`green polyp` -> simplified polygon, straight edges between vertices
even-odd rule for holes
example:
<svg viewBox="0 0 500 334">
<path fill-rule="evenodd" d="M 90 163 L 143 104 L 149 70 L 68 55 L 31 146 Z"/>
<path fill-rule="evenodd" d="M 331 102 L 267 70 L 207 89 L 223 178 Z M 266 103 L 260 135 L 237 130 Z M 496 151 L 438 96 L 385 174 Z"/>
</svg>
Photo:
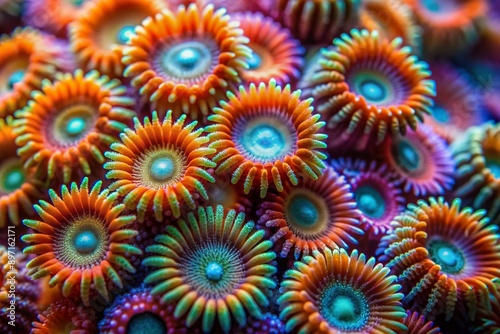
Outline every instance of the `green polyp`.
<svg viewBox="0 0 500 334">
<path fill-rule="evenodd" d="M 259 54 L 254 51 L 253 51 L 249 60 L 248 61 L 249 69 L 252 70 L 258 69 L 262 64 L 262 60 Z"/>
<path fill-rule="evenodd" d="M 276 128 L 270 125 L 261 123 L 244 130 L 242 144 L 249 153 L 259 159 L 266 160 L 274 160 L 281 156 L 287 148 L 286 140 L 282 133 Z"/>
<path fill-rule="evenodd" d="M 150 166 L 150 174 L 152 178 L 156 181 L 166 181 L 172 178 L 175 171 L 175 162 L 169 157 L 159 157 L 154 159 Z"/>
<path fill-rule="evenodd" d="M 74 245 L 77 252 L 83 255 L 90 254 L 94 252 L 98 245 L 99 240 L 98 239 L 94 232 L 89 230 L 84 230 L 76 235 L 74 242 Z"/>
<path fill-rule="evenodd" d="M 419 169 L 421 163 L 419 154 L 413 145 L 409 142 L 405 140 L 399 140 L 393 148 L 393 154 L 399 166 L 403 169 L 411 172 Z"/>
<path fill-rule="evenodd" d="M 440 123 L 448 123 L 450 120 L 450 115 L 447 110 L 443 108 L 438 105 L 435 105 L 431 110 L 433 118 Z"/>
<path fill-rule="evenodd" d="M 80 117 L 74 117 L 69 119 L 66 125 L 66 133 L 71 137 L 75 137 L 80 135 L 85 131 L 86 127 L 86 121 L 84 118 Z"/>
<path fill-rule="evenodd" d="M 163 334 L 167 333 L 167 329 L 164 322 L 160 317 L 153 313 L 149 312 L 145 312 L 138 314 L 134 315 L 130 320 L 127 326 L 126 333 L 129 334 Z"/>
<path fill-rule="evenodd" d="M 10 76 L 8 80 L 8 88 L 12 90 L 13 89 L 15 84 L 23 81 L 25 75 L 25 71 L 23 70 L 18 70 L 13 73 Z"/>
<path fill-rule="evenodd" d="M 463 270 L 465 263 L 465 258 L 463 254 L 458 247 L 457 247 L 452 243 L 442 239 L 434 239 L 429 242 L 427 246 L 429 254 L 430 259 L 437 264 L 441 266 L 443 272 L 450 274 L 455 274 L 459 273 Z"/>
<path fill-rule="evenodd" d="M 135 26 L 127 25 L 120 29 L 117 36 L 117 39 L 120 44 L 126 44 L 134 34 L 135 32 Z"/>
<path fill-rule="evenodd" d="M 309 227 L 315 225 L 318 221 L 320 216 L 318 207 L 305 195 L 300 194 L 293 197 L 290 201 L 288 205 L 287 215 L 290 220 L 296 225 Z"/>
<path fill-rule="evenodd" d="M 215 262 L 210 262 L 207 266 L 205 270 L 207 278 L 211 281 L 216 282 L 220 281 L 222 277 L 223 273 L 223 267 L 219 264 Z"/>
<path fill-rule="evenodd" d="M 70 0 L 70 2 L 74 5 L 78 7 L 82 5 L 83 4 L 85 0 Z"/>
<path fill-rule="evenodd" d="M 367 325 L 369 318 L 369 308 L 367 300 L 363 293 L 347 284 L 339 283 L 334 283 L 323 290 L 320 299 L 320 313 L 331 326 L 343 332 L 354 332 L 361 331 Z"/>
<path fill-rule="evenodd" d="M 25 180 L 25 176 L 24 172 L 20 166 L 16 167 L 13 167 L 6 171 L 3 180 L 2 188 L 6 190 L 4 191 L 10 192 L 14 191 L 20 188 L 23 184 Z"/>
<path fill-rule="evenodd" d="M 496 178 L 500 178 L 500 157 L 495 159 L 496 158 L 488 158 L 488 156 L 485 160 L 485 165 L 490 171 L 494 176 Z"/>
<path fill-rule="evenodd" d="M 386 206 L 384 198 L 380 192 L 375 188 L 371 186 L 362 186 L 355 190 L 355 196 L 358 207 L 365 215 L 371 218 L 382 218 L 385 212 Z"/>
</svg>

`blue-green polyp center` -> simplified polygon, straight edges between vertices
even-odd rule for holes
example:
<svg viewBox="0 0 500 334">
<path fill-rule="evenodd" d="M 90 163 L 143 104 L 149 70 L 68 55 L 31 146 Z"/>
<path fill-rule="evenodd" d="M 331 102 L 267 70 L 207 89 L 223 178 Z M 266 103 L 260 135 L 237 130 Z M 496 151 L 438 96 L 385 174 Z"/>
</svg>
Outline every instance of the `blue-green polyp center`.
<svg viewBox="0 0 500 334">
<path fill-rule="evenodd" d="M 438 105 L 435 105 L 431 110 L 433 118 L 440 123 L 448 123 L 450 120 L 450 115 L 447 110 L 443 108 Z"/>
<path fill-rule="evenodd" d="M 244 131 L 242 144 L 252 155 L 260 159 L 269 160 L 274 160 L 280 157 L 287 148 L 285 136 L 277 128 L 267 124 L 260 123 L 254 126 L 249 127 Z"/>
<path fill-rule="evenodd" d="M 85 0 L 69 0 L 73 5 L 78 7 L 82 5 L 83 4 Z"/>
<path fill-rule="evenodd" d="M 396 160 L 399 166 L 403 169 L 407 171 L 412 172 L 416 171 L 420 169 L 421 161 L 420 156 L 417 150 L 409 141 L 405 140 L 399 140 L 393 147 L 393 151 L 392 153 Z"/>
<path fill-rule="evenodd" d="M 429 242 L 427 246 L 428 251 L 430 257 L 432 261 L 441 266 L 443 272 L 450 274 L 455 274 L 460 272 L 463 270 L 465 263 L 465 258 L 463 254 L 458 247 L 457 247 L 452 243 L 445 240 L 439 239 L 434 239 Z"/>
<path fill-rule="evenodd" d="M 166 181 L 172 178 L 174 174 L 175 170 L 175 163 L 171 157 L 158 157 L 151 163 L 150 170 L 150 174 L 152 178 L 156 181 Z"/>
<path fill-rule="evenodd" d="M 320 214 L 319 213 L 319 209 L 313 201 L 302 193 L 293 197 L 290 201 L 288 205 L 287 215 L 294 225 L 297 225 L 309 227 L 314 226 L 318 222 Z"/>
<path fill-rule="evenodd" d="M 3 173 L 2 187 L 5 191 L 10 192 L 14 191 L 20 188 L 23 184 L 25 180 L 25 176 L 24 172 L 21 167 L 22 166 L 13 166 L 9 168 Z"/>
<path fill-rule="evenodd" d="M 252 70 L 258 69 L 262 64 L 262 60 L 259 54 L 254 51 L 253 51 L 249 60 L 248 61 L 249 69 Z"/>
<path fill-rule="evenodd" d="M 387 91 L 384 85 L 375 80 L 369 79 L 364 81 L 360 85 L 360 92 L 365 98 L 367 100 L 371 102 L 380 102 L 384 100 L 387 96 Z"/>
<path fill-rule="evenodd" d="M 118 42 L 122 44 L 126 44 L 134 34 L 135 28 L 135 26 L 128 25 L 119 30 L 117 37 Z"/>
<path fill-rule="evenodd" d="M 365 215 L 371 218 L 380 218 L 384 216 L 386 206 L 384 198 L 380 192 L 375 188 L 371 186 L 366 185 L 358 188 L 355 192 L 355 196 L 358 207 Z"/>
<path fill-rule="evenodd" d="M 66 132 L 69 136 L 74 137 L 80 136 L 86 129 L 87 123 L 85 118 L 81 117 L 72 117 L 67 121 L 66 126 Z"/>
<path fill-rule="evenodd" d="M 176 51 L 173 58 L 176 64 L 185 70 L 192 70 L 196 67 L 200 60 L 202 56 L 201 52 L 196 48 L 187 46 Z M 166 61 L 170 61 L 167 58 Z"/>
<path fill-rule="evenodd" d="M 207 266 L 205 271 L 208 279 L 213 282 L 217 282 L 220 281 L 223 275 L 223 268 L 219 263 L 215 262 L 210 262 Z"/>
<path fill-rule="evenodd" d="M 76 249 L 78 253 L 83 254 L 90 254 L 94 252 L 98 245 L 99 240 L 94 232 L 89 230 L 84 230 L 76 235 L 74 242 L 75 249 Z"/>
<path fill-rule="evenodd" d="M 491 158 L 487 157 L 485 160 L 485 164 L 486 166 L 494 176 L 496 178 L 500 178 L 500 157 L 496 158 Z"/>
<path fill-rule="evenodd" d="M 446 13 L 453 10 L 457 5 L 457 0 L 420 0 L 421 3 L 423 7 L 427 9 L 429 11 L 438 14 L 442 13 Z"/>
<path fill-rule="evenodd" d="M 11 74 L 8 80 L 8 87 L 11 91 L 13 89 L 15 84 L 23 81 L 25 75 L 25 71 L 23 70 L 17 70 Z"/>
<path fill-rule="evenodd" d="M 138 314 L 134 315 L 130 320 L 127 326 L 126 333 L 129 334 L 167 334 L 167 329 L 164 322 L 160 317 L 153 313 L 149 312 L 145 312 Z"/>
<path fill-rule="evenodd" d="M 347 284 L 335 283 L 324 289 L 320 299 L 320 313 L 330 325 L 332 327 L 341 331 L 347 332 L 362 331 L 367 324 L 369 319 L 369 308 L 367 300 L 363 293 Z"/>
</svg>

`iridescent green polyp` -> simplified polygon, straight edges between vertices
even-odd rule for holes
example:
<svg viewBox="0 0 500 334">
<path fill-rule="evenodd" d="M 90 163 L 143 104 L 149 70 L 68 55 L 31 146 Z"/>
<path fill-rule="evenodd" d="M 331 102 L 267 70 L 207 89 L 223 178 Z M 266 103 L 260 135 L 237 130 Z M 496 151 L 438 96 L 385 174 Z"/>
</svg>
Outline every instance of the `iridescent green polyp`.
<svg viewBox="0 0 500 334">
<path fill-rule="evenodd" d="M 457 246 L 446 240 L 437 238 L 429 241 L 427 247 L 429 254 L 430 259 L 437 264 L 441 266 L 442 271 L 448 274 L 455 274 L 459 273 L 463 270 L 465 263 L 465 258 L 463 254 Z"/>
<path fill-rule="evenodd" d="M 126 334 L 163 334 L 167 333 L 167 329 L 164 322 L 161 318 L 154 314 L 150 312 L 146 312 L 134 315 L 130 320 L 127 327 Z"/>
<path fill-rule="evenodd" d="M 320 313 L 330 325 L 332 327 L 340 331 L 349 332 L 354 332 L 361 331 L 367 325 L 370 313 L 368 302 L 364 294 L 350 285 L 342 283 L 335 282 L 326 287 L 321 294 L 319 303 Z"/>
<path fill-rule="evenodd" d="M 375 188 L 371 186 L 366 185 L 358 188 L 355 192 L 355 196 L 358 207 L 365 215 L 371 218 L 382 218 L 385 212 L 386 204 L 384 198 L 380 192 Z"/>
</svg>

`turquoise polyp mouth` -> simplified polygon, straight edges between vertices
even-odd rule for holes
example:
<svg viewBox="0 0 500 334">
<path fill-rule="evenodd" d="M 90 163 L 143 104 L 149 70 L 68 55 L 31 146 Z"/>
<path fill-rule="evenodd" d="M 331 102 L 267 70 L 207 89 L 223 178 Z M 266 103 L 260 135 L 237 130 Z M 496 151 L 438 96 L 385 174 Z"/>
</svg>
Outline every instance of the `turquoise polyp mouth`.
<svg viewBox="0 0 500 334">
<path fill-rule="evenodd" d="M 131 38 L 135 33 L 135 26 L 127 25 L 128 26 L 124 26 L 118 33 L 117 37 L 117 41 L 121 44 L 125 44 L 129 42 Z"/>
<path fill-rule="evenodd" d="M 76 137 L 80 135 L 86 130 L 86 126 L 87 124 L 85 119 L 81 117 L 74 117 L 70 119 L 69 119 L 66 125 L 66 133 L 71 137 Z"/>
<path fill-rule="evenodd" d="M 396 160 L 398 165 L 405 171 L 414 172 L 420 169 L 421 165 L 421 159 L 419 154 L 417 150 L 409 141 L 405 140 L 399 140 L 393 147 L 392 153 Z"/>
<path fill-rule="evenodd" d="M 384 198 L 380 192 L 375 188 L 371 186 L 366 185 L 358 188 L 355 192 L 355 196 L 358 207 L 364 214 L 370 218 L 383 218 L 386 208 L 386 204 Z"/>
<path fill-rule="evenodd" d="M 320 302 L 320 313 L 331 326 L 343 332 L 354 332 L 361 331 L 368 323 L 370 312 L 367 300 L 363 293 L 347 284 L 339 283 L 334 283 L 324 290 Z"/>
<path fill-rule="evenodd" d="M 207 265 L 205 272 L 207 277 L 210 281 L 217 282 L 221 280 L 223 273 L 223 268 L 220 264 L 215 262 L 212 262 Z"/>
<path fill-rule="evenodd" d="M 160 317 L 153 313 L 149 312 L 145 312 L 138 314 L 134 315 L 130 320 L 127 327 L 126 334 L 164 334 L 168 332 L 164 322 Z"/>
<path fill-rule="evenodd" d="M 259 69 L 262 64 L 262 59 L 259 54 L 258 54 L 254 51 L 253 51 L 249 60 L 248 61 L 249 69 L 252 70 Z"/>
<path fill-rule="evenodd" d="M 284 133 L 283 129 L 278 127 L 271 123 L 267 123 L 263 120 L 248 124 L 244 130 L 240 142 L 246 151 L 252 156 L 258 160 L 265 161 L 274 161 L 287 154 L 291 146 L 288 133 Z"/>
<path fill-rule="evenodd" d="M 445 109 L 437 105 L 435 105 L 431 110 L 433 118 L 440 123 L 448 123 L 450 120 L 450 116 L 449 112 Z"/>
<path fill-rule="evenodd" d="M 314 226 L 319 220 L 319 210 L 315 203 L 306 196 L 302 195 L 298 195 L 290 200 L 288 212 L 289 219 L 296 225 L 308 227 Z"/>
<path fill-rule="evenodd" d="M 94 252 L 98 245 L 99 240 L 94 232 L 89 230 L 85 230 L 77 234 L 75 238 L 74 245 L 77 252 L 83 255 L 85 255 L 90 254 Z"/>
<path fill-rule="evenodd" d="M 429 254 L 430 259 L 437 264 L 441 266 L 443 272 L 450 274 L 455 274 L 459 273 L 464 269 L 465 263 L 465 259 L 464 255 L 457 246 L 452 243 L 442 239 L 435 239 L 430 241 L 427 246 Z"/>
<path fill-rule="evenodd" d="M 23 70 L 18 70 L 11 74 L 11 75 L 8 80 L 8 87 L 11 91 L 14 87 L 14 85 L 18 83 L 23 81 L 25 76 L 25 71 Z"/>
<path fill-rule="evenodd" d="M 391 84 L 389 80 L 384 77 L 383 74 L 375 72 L 369 71 L 362 71 L 354 75 L 354 89 L 356 93 L 364 97 L 367 102 L 376 105 L 390 103 L 392 97 L 392 93 L 393 89 Z"/>
<path fill-rule="evenodd" d="M 23 184 L 25 180 L 25 176 L 24 172 L 21 167 L 15 167 L 6 171 L 3 182 L 3 187 L 7 192 L 11 192 L 20 188 Z"/>
<path fill-rule="evenodd" d="M 150 174 L 152 178 L 156 181 L 166 181 L 172 178 L 174 174 L 175 170 L 175 162 L 169 157 L 158 157 L 151 163 L 150 170 Z"/>
</svg>

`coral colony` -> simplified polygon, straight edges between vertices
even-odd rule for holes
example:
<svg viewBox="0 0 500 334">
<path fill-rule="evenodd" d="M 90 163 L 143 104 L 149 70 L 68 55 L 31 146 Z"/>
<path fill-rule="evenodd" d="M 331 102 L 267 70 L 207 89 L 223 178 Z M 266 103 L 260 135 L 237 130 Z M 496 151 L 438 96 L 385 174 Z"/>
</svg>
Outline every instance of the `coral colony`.
<svg viewBox="0 0 500 334">
<path fill-rule="evenodd" d="M 150 334 L 207 333 L 262 334 L 273 333 L 500 334 L 500 0 L 0 0 L 0 334 Z"/>
</svg>

